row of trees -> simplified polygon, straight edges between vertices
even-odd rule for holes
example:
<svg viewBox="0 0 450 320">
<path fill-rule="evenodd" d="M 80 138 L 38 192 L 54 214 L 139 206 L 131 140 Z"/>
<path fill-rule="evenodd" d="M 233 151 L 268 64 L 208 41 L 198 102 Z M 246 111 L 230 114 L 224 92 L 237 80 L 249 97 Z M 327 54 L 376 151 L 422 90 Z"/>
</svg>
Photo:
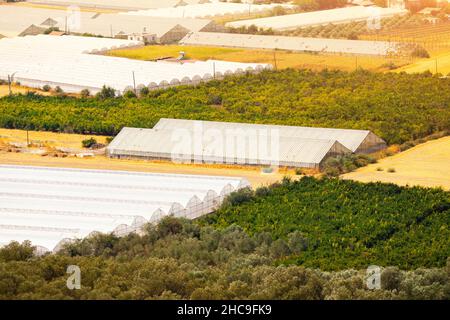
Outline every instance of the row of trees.
<svg viewBox="0 0 450 320">
<path fill-rule="evenodd" d="M 0 249 L 0 299 L 309 299 L 450 299 L 450 259 L 443 267 L 405 271 L 395 267 L 383 268 L 380 277 L 380 288 L 371 290 L 367 287 L 366 270 L 352 269 L 330 272 L 279 263 L 279 259 L 304 249 L 303 238 L 296 233 L 289 234 L 287 242 L 272 239 L 268 234 L 261 233 L 250 236 L 237 226 L 231 226 L 219 231 L 208 226 L 200 227 L 191 221 L 177 219 L 168 217 L 156 226 L 149 226 L 141 237 L 134 234 L 122 238 L 99 234 L 67 246 L 57 254 L 38 257 L 33 255 L 34 248 L 28 243 L 19 244 L 13 243 Z M 81 273 L 81 289 L 69 290 L 65 284 L 69 276 L 66 272 L 69 265 L 79 266 Z"/>
<path fill-rule="evenodd" d="M 238 225 L 251 235 L 263 233 L 268 233 L 275 239 L 282 239 L 289 243 L 288 235 L 295 232 L 304 245 L 300 251 L 283 260 L 284 263 L 289 263 L 327 270 L 343 269 L 352 267 L 359 268 L 372 264 L 398 266 L 405 269 L 442 266 L 450 255 L 450 193 L 437 189 L 429 189 L 417 187 L 409 188 L 401 187 L 391 184 L 373 183 L 365 184 L 357 182 L 334 179 L 324 179 L 318 180 L 307 176 L 295 182 L 285 179 L 282 183 L 258 189 L 254 192 L 248 190 L 240 191 L 230 196 L 221 209 L 217 212 L 202 219 L 202 224 L 211 225 L 217 228 L 226 228 L 232 225 Z"/>
<path fill-rule="evenodd" d="M 34 94 L 6 96 L 0 99 L 0 127 L 9 128 L 114 135 L 124 126 L 137 127 L 152 127 L 161 117 L 174 118 L 312 126 L 371 130 L 391 144 L 402 143 L 424 137 L 437 132 L 450 129 L 450 80 L 428 74 L 376 73 L 360 70 L 354 72 L 328 71 L 315 72 L 304 70 L 282 70 L 228 77 L 220 81 L 212 81 L 195 86 L 185 86 L 148 92 L 138 98 L 133 95 L 113 98 L 106 87 L 99 96 L 79 98 L 63 96 L 47 97 Z"/>
</svg>

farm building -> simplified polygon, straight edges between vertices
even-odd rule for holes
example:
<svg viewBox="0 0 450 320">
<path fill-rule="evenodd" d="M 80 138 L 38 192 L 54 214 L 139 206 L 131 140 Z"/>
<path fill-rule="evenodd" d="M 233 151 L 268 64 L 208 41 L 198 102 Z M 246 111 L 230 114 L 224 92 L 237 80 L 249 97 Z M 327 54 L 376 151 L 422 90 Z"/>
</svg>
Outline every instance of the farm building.
<svg viewBox="0 0 450 320">
<path fill-rule="evenodd" d="M 194 32 L 189 34 L 179 42 L 181 44 L 188 45 L 215 46 L 245 48 L 258 49 L 279 49 L 284 50 L 306 52 L 359 54 L 368 55 L 387 55 L 395 53 L 399 50 L 400 45 L 394 42 L 380 41 L 349 40 L 341 39 L 315 38 L 294 37 L 282 36 L 258 35 L 244 34 L 224 33 Z"/>
<path fill-rule="evenodd" d="M 6 37 L 11 37 L 29 35 L 33 35 L 43 32 L 58 22 L 65 23 L 71 14 L 71 13 L 65 10 L 58 10 L 42 9 L 18 6 L 2 5 L 0 8 L 0 34 L 2 34 Z M 92 17 L 93 13 L 85 13 L 83 12 L 79 15 L 84 18 Z"/>
<path fill-rule="evenodd" d="M 190 32 L 206 31 L 209 32 L 219 32 L 225 29 L 211 20 L 201 19 L 179 18 L 167 18 L 132 16 L 122 15 L 113 13 L 109 14 L 97 14 L 90 12 L 82 12 L 75 10 L 55 10 L 25 7 L 7 6 L 0 6 L 0 33 L 7 37 L 21 36 L 42 34 L 51 27 L 56 28 L 68 34 L 88 34 L 105 37 L 126 39 L 130 36 L 135 37 L 143 37 L 148 34 L 155 35 L 153 42 L 160 43 L 172 43 L 180 40 Z"/>
<path fill-rule="evenodd" d="M 89 34 L 106 37 L 115 38 L 125 38 L 129 35 L 144 34 L 152 34 L 156 35 L 155 42 L 164 44 L 176 42 L 180 40 L 190 32 L 205 31 L 212 32 L 223 31 L 223 27 L 210 20 L 202 19 L 178 18 L 165 18 L 151 17 L 131 16 L 116 14 L 101 14 L 99 15 L 82 17 L 80 23 L 68 28 L 63 20 L 54 26 L 67 33 L 76 34 Z"/>
<path fill-rule="evenodd" d="M 144 10 L 132 11 L 123 13 L 123 14 L 130 15 L 156 17 L 185 18 L 207 18 L 230 15 L 258 13 L 269 11 L 280 6 L 284 8 L 294 8 L 294 5 L 276 3 L 272 4 L 251 4 L 239 3 L 219 2 L 218 0 L 214 0 L 210 3 L 194 4 L 189 4 L 182 6 L 170 7 Z"/>
<path fill-rule="evenodd" d="M 370 21 L 374 19 L 379 19 L 391 17 L 398 15 L 403 15 L 408 13 L 408 11 L 403 9 L 393 8 L 367 7 L 360 6 L 349 7 L 310 12 L 277 16 L 255 19 L 235 21 L 227 23 L 225 26 L 235 28 L 254 26 L 264 29 L 269 29 L 281 31 L 286 30 L 332 24 L 337 24 L 364 21 Z"/>
<path fill-rule="evenodd" d="M 94 93 L 99 92 L 104 85 L 113 88 L 120 93 L 145 87 L 150 89 L 165 88 L 182 84 L 195 84 L 215 78 L 220 78 L 226 75 L 241 74 L 245 72 L 258 72 L 272 66 L 263 64 L 238 63 L 212 60 L 204 61 L 170 62 L 162 61 L 154 62 L 112 57 L 99 54 L 111 49 L 140 46 L 142 42 L 113 39 L 88 37 L 39 35 L 26 37 L 6 38 L 0 40 L 0 79 L 7 80 L 9 75 L 14 75 L 13 80 L 29 87 L 38 88 L 48 85 L 53 88 L 59 86 L 66 92 L 79 93 L 82 89 L 87 89 Z"/>
<path fill-rule="evenodd" d="M 213 211 L 220 205 L 226 195 L 237 189 L 250 186 L 245 179 L 229 177 L 159 174 L 115 171 L 86 170 L 62 168 L 30 167 L 0 165 L 0 246 L 13 241 L 31 240 L 33 244 L 41 247 L 44 251 L 56 249 L 67 240 L 84 237 L 94 232 L 113 232 L 120 236 L 140 229 L 146 222 L 155 222 L 167 215 L 171 215 L 193 219 Z"/>
<path fill-rule="evenodd" d="M 131 158 L 165 160 L 170 160 L 176 162 L 220 163 L 250 165 L 275 165 L 291 167 L 298 167 L 319 168 L 328 157 L 351 153 L 371 153 L 386 147 L 385 142 L 370 131 L 286 126 L 187 120 L 171 119 L 162 119 L 151 129 L 129 128 L 123 128 L 107 148 L 108 157 L 119 158 Z"/>
<path fill-rule="evenodd" d="M 308 139 L 279 136 L 277 132 L 258 132 L 238 131 L 228 132 L 224 129 L 218 132 L 214 129 L 197 132 L 180 129 L 167 130 L 132 128 L 123 128 L 107 148 L 108 157 L 123 159 L 142 159 L 165 160 L 183 163 L 211 163 L 249 165 L 276 165 L 290 167 L 319 168 L 323 161 L 329 157 L 352 152 L 335 140 L 317 139 Z"/>
</svg>

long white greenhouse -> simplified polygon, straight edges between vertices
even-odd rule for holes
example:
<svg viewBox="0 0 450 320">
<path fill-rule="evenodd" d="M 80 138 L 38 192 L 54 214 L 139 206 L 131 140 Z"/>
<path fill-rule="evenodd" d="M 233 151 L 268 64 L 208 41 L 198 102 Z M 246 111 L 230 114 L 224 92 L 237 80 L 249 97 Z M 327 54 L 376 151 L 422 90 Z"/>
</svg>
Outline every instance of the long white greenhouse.
<svg viewBox="0 0 450 320">
<path fill-rule="evenodd" d="M 213 130 L 218 130 L 226 132 L 226 130 L 249 130 L 256 131 L 260 130 L 265 131 L 270 130 L 278 133 L 280 137 L 288 137 L 308 139 L 329 140 L 336 140 L 352 152 L 359 153 L 369 153 L 377 151 L 386 147 L 385 141 L 380 138 L 369 130 L 342 129 L 334 128 L 307 127 L 278 125 L 243 123 L 208 121 L 161 118 L 153 129 L 162 130 L 185 130 L 190 132 L 194 132 L 198 130 L 206 131 Z"/>
<path fill-rule="evenodd" d="M 234 21 L 226 24 L 227 27 L 232 27 L 236 28 L 254 26 L 264 29 L 280 30 L 287 30 L 331 24 L 338 24 L 362 21 L 366 21 L 375 28 L 380 19 L 391 17 L 398 15 L 404 15 L 408 13 L 406 9 L 392 8 L 355 6 L 349 7 L 309 12 L 255 19 Z"/>
<path fill-rule="evenodd" d="M 204 32 L 192 32 L 181 40 L 179 44 L 188 45 L 215 46 L 258 49 L 277 49 L 295 51 L 326 53 L 341 53 L 352 54 L 375 55 L 387 55 L 397 53 L 400 47 L 397 42 L 379 41 L 351 40 L 343 39 L 314 38 L 283 36 L 257 35 L 228 33 Z"/>
<path fill-rule="evenodd" d="M 136 60 L 106 56 L 98 54 L 111 49 L 138 46 L 143 44 L 135 41 L 112 39 L 66 36 L 59 37 L 44 35 L 0 39 L 0 79 L 7 80 L 9 76 L 23 85 L 35 88 L 41 88 L 45 85 L 61 87 L 64 91 L 77 93 L 84 89 L 88 89 L 93 93 L 99 92 L 104 85 L 111 87 L 120 92 L 136 88 L 149 87 L 150 89 L 163 88 L 184 84 L 189 85 L 233 74 L 241 74 L 247 72 L 259 72 L 272 66 L 265 64 L 240 63 L 212 60 L 205 61 L 169 62 L 160 61 L 156 62 Z"/>
<path fill-rule="evenodd" d="M 286 8 L 291 8 L 295 7 L 294 5 L 274 3 L 275 4 L 253 4 L 218 2 L 218 0 L 210 3 L 194 4 L 182 6 L 133 11 L 127 12 L 122 14 L 142 16 L 160 17 L 183 18 L 201 18 L 214 17 L 228 15 L 243 14 L 258 13 L 271 10 L 279 6 Z"/>
<path fill-rule="evenodd" d="M 176 119 L 161 119 L 152 129 L 132 128 L 123 128 L 107 148 L 107 155 L 112 158 L 125 159 L 131 158 L 140 159 L 162 160 L 185 163 L 213 163 L 264 166 L 302 167 L 320 169 L 327 159 L 334 156 L 353 153 L 369 153 L 377 151 L 386 147 L 386 143 L 380 138 L 368 130 L 358 130 L 304 127 L 239 123 L 188 120 Z"/>
<path fill-rule="evenodd" d="M 137 231 L 147 222 L 155 222 L 167 215 L 192 219 L 214 211 L 219 206 L 226 195 L 235 190 L 249 186 L 245 179 L 230 177 L 179 175 L 114 171 L 86 170 L 76 169 L 14 166 L 0 165 L 0 245 L 4 245 L 12 241 L 21 241 L 29 240 L 43 251 L 57 250 L 61 244 L 71 239 L 82 238 L 96 232 L 113 232 L 118 235 L 124 235 L 130 232 Z"/>
</svg>

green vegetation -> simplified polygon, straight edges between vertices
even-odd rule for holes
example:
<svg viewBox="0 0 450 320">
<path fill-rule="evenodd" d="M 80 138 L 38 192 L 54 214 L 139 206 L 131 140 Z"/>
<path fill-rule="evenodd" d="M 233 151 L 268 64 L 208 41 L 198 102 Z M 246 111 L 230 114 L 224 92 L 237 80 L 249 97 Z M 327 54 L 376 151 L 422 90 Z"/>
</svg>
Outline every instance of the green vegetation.
<svg viewBox="0 0 450 320">
<path fill-rule="evenodd" d="M 82 143 L 82 147 L 85 148 L 90 148 L 96 145 L 97 143 L 96 139 L 92 137 L 91 138 L 83 140 Z"/>
<path fill-rule="evenodd" d="M 391 184 L 373 183 L 365 184 L 356 182 L 333 179 L 318 180 L 313 178 L 304 177 L 298 181 L 291 182 L 287 179 L 280 184 L 258 189 L 254 192 L 246 190 L 231 195 L 218 212 L 202 219 L 202 223 L 211 225 L 217 228 L 226 228 L 233 225 L 238 225 L 251 235 L 267 232 L 272 238 L 288 243 L 290 233 L 299 232 L 304 240 L 305 246 L 300 252 L 281 260 L 282 262 L 327 270 L 365 267 L 371 264 L 384 266 L 393 265 L 405 269 L 443 266 L 450 255 L 450 194 L 439 189 L 411 188 L 401 187 Z"/>
<path fill-rule="evenodd" d="M 196 86 L 186 86 L 154 91 L 141 98 L 112 98 L 116 92 L 106 88 L 95 98 L 45 97 L 34 94 L 6 96 L 0 99 L 0 127 L 9 128 L 115 135 L 125 126 L 140 127 L 152 127 L 161 117 L 279 124 L 361 129 L 371 130 L 391 144 L 414 140 L 450 128 L 450 80 L 433 76 L 428 73 L 410 75 L 402 73 L 396 74 L 384 74 L 361 71 L 349 73 L 337 71 L 314 72 L 303 70 L 285 70 L 280 72 L 270 71 L 259 74 L 228 77 L 222 81 L 213 81 Z"/>
<path fill-rule="evenodd" d="M 331 177 L 336 177 L 342 174 L 354 171 L 358 168 L 363 167 L 369 164 L 376 163 L 376 159 L 364 154 L 349 154 L 347 155 L 343 155 L 326 159 L 322 169 L 326 176 Z"/>
<path fill-rule="evenodd" d="M 366 288 L 365 269 L 330 272 L 296 266 L 277 265 L 276 261 L 286 255 L 302 252 L 307 244 L 301 234 L 295 232 L 289 235 L 289 242 L 273 241 L 271 237 L 264 233 L 249 236 L 239 227 L 231 226 L 222 230 L 215 230 L 209 226 L 200 227 L 193 222 L 169 217 L 156 226 L 149 226 L 143 236 L 131 235 L 121 238 L 110 235 L 96 235 L 67 246 L 58 254 L 36 257 L 32 255 L 33 248 L 28 242 L 21 245 L 14 243 L 0 250 L 0 299 L 296 299 L 450 299 L 450 260 L 441 268 L 422 269 L 403 271 L 395 267 L 384 268 L 381 274 L 381 290 L 370 290 Z M 78 265 L 81 270 L 81 290 L 68 290 L 66 286 L 68 276 L 66 272 L 68 265 Z"/>
</svg>

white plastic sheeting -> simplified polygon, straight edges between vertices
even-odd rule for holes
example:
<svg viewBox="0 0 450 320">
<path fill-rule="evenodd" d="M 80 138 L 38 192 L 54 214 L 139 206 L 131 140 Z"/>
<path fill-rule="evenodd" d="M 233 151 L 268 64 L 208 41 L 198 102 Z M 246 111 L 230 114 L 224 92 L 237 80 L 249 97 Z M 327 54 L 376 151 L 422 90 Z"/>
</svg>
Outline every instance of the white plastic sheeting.
<svg viewBox="0 0 450 320">
<path fill-rule="evenodd" d="M 165 130 L 175 130 L 173 129 L 193 131 L 200 127 L 204 130 L 225 130 L 229 129 L 260 130 L 276 130 L 280 137 L 292 137 L 308 139 L 331 140 L 335 140 L 353 152 L 357 152 L 361 146 L 369 136 L 374 136 L 373 142 L 385 147 L 385 142 L 367 130 L 342 129 L 310 127 L 290 126 L 259 124 L 241 123 L 191 120 L 162 118 L 152 129 Z"/>
<path fill-rule="evenodd" d="M 188 4 L 196 4 L 201 0 L 106 0 L 38 0 L 28 0 L 28 2 L 40 4 L 45 4 L 62 6 L 66 7 L 71 6 L 77 6 L 91 8 L 98 8 L 120 10 L 131 10 L 146 9 L 157 8 L 174 7 L 182 1 Z"/>
<path fill-rule="evenodd" d="M 15 241 L 31 240 L 33 244 L 49 250 L 57 249 L 61 242 L 84 237 L 94 232 L 113 232 L 119 236 L 138 230 L 146 222 L 155 222 L 167 215 L 171 214 L 178 217 L 195 218 L 213 211 L 219 206 L 226 195 L 237 189 L 250 186 L 245 179 L 228 177 L 180 175 L 111 171 L 12 166 L 0 165 L 0 246 Z"/>
<path fill-rule="evenodd" d="M 257 4 L 231 3 L 215 1 L 211 3 L 197 4 L 167 8 L 162 8 L 127 12 L 122 14 L 158 17 L 185 18 L 197 18 L 214 17 L 228 15 L 257 13 L 271 10 L 278 6 L 281 6 L 285 8 L 291 8 L 295 7 L 294 5 L 280 4 Z"/>
<path fill-rule="evenodd" d="M 235 28 L 242 27 L 248 27 L 253 25 L 259 28 L 278 30 L 287 30 L 306 27 L 333 24 L 347 23 L 357 21 L 367 21 L 370 27 L 376 28 L 380 21 L 380 19 L 394 16 L 407 14 L 409 12 L 404 9 L 374 7 L 356 6 L 334 9 L 294 14 L 255 19 L 235 21 L 227 23 L 226 26 Z"/>
<path fill-rule="evenodd" d="M 385 55 L 397 53 L 399 47 L 398 43 L 393 42 L 381 41 L 348 40 L 342 39 L 314 38 L 279 36 L 224 33 L 198 32 L 194 32 L 189 34 L 179 42 L 186 45 L 199 45 L 246 48 L 259 49 L 280 49 L 284 50 L 332 53 L 358 54 L 371 55 Z"/>
<path fill-rule="evenodd" d="M 203 130 L 199 127 L 190 129 L 186 127 L 173 127 L 165 130 L 155 129 L 123 128 L 107 148 L 108 156 L 118 158 L 162 159 L 186 163 L 212 163 L 266 166 L 270 165 L 292 167 L 319 168 L 324 160 L 328 157 L 343 154 L 352 152 L 336 140 L 322 139 L 311 139 L 298 137 L 280 136 L 278 130 L 247 130 L 239 128 L 229 131 L 227 127 L 210 127 Z"/>
<path fill-rule="evenodd" d="M 141 42 L 124 40 L 68 36 L 59 37 L 43 35 L 0 39 L 0 79 L 6 80 L 9 75 L 14 75 L 14 80 L 26 86 L 40 88 L 45 85 L 60 86 L 65 92 L 79 92 L 83 89 L 89 89 L 92 93 L 96 93 L 105 85 L 113 88 L 121 92 L 130 89 L 147 86 L 151 89 L 162 88 L 184 84 L 194 84 L 214 78 L 219 78 L 226 74 L 242 73 L 246 71 L 255 72 L 271 67 L 271 65 L 228 62 L 215 60 L 188 62 L 151 62 L 106 56 L 94 54 L 116 48 L 139 46 Z"/>
</svg>

